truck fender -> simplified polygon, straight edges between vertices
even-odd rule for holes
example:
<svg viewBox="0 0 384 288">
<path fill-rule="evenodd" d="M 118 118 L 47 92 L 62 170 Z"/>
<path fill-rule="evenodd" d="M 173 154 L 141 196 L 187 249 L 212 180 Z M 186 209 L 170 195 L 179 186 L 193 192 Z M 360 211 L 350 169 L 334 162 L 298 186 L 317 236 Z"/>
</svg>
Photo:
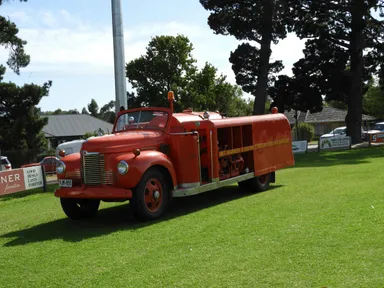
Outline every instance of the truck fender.
<svg viewBox="0 0 384 288">
<path fill-rule="evenodd" d="M 157 167 L 164 172 L 168 172 L 167 178 L 172 182 L 170 186 L 172 190 L 177 185 L 177 181 L 175 169 L 170 158 L 166 155 L 161 152 L 154 150 L 149 150 L 145 151 L 141 151 L 139 156 L 135 156 L 131 153 L 129 157 L 120 158 L 119 160 L 126 160 L 129 166 L 129 171 L 126 175 L 128 176 L 129 186 L 134 187 L 138 184 L 145 172 L 149 169 L 153 167 Z M 125 176 L 118 176 L 122 179 Z"/>
</svg>

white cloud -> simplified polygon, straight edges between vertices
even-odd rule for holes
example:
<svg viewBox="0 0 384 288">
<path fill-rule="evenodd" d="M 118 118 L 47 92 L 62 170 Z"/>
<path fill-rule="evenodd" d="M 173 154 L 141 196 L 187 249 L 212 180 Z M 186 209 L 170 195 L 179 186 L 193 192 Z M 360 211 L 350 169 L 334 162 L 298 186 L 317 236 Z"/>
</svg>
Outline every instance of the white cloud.
<svg viewBox="0 0 384 288">
<path fill-rule="evenodd" d="M 31 64 L 22 70 L 30 75 L 36 72 L 45 72 L 49 75 L 56 75 L 75 74 L 79 77 L 85 77 L 96 74 L 113 75 L 113 43 L 111 26 L 90 25 L 82 19 L 63 10 L 56 13 L 48 11 L 13 11 L 7 15 L 20 26 L 20 37 L 27 41 L 26 50 L 31 56 Z M 145 53 L 145 48 L 152 37 L 156 35 L 173 35 L 182 34 L 187 36 L 193 44 L 194 48 L 193 56 L 198 60 L 198 65 L 202 66 L 207 61 L 217 67 L 220 73 L 227 75 L 227 80 L 235 84 L 235 78 L 229 60 L 230 52 L 234 50 L 239 43 L 234 37 L 230 36 L 215 35 L 211 29 L 205 24 L 199 25 L 188 23 L 168 22 L 170 23 L 150 23 L 134 27 L 126 26 L 124 35 L 125 39 L 125 58 L 127 62 Z M 273 47 L 272 59 L 282 60 L 286 66 L 283 73 L 291 74 L 291 65 L 302 56 L 303 43 L 295 37 L 290 36 L 277 46 Z M 5 49 L 0 48 L 0 63 L 5 63 L 8 53 Z M 53 77 L 47 77 L 54 81 Z"/>
<path fill-rule="evenodd" d="M 45 68 L 54 69 L 58 71 L 66 71 L 72 66 L 64 64 L 78 64 L 83 66 L 86 73 L 95 66 L 104 67 L 113 67 L 113 51 L 112 28 L 89 25 L 79 18 L 63 10 L 55 14 L 48 11 L 41 11 L 37 13 L 16 11 L 10 14 L 12 20 L 26 24 L 31 28 L 20 28 L 20 36 L 27 41 L 26 50 L 31 56 L 31 65 L 23 69 L 27 71 L 37 71 Z M 124 32 L 126 58 L 127 62 L 145 53 L 145 48 L 152 36 L 159 35 L 173 35 L 182 34 L 188 36 L 195 48 L 193 53 L 201 66 L 207 61 L 222 69 L 231 68 L 228 59 L 231 51 L 235 49 L 239 42 L 230 36 L 214 35 L 212 31 L 207 27 L 174 22 L 167 23 L 155 23 L 133 27 L 126 27 Z M 301 56 L 302 45 L 296 37 L 289 37 L 273 48 L 273 59 L 283 59 L 289 66 Z M 0 53 L 0 61 L 5 61 L 7 53 Z M 77 73 L 82 72 L 76 69 Z"/>
</svg>

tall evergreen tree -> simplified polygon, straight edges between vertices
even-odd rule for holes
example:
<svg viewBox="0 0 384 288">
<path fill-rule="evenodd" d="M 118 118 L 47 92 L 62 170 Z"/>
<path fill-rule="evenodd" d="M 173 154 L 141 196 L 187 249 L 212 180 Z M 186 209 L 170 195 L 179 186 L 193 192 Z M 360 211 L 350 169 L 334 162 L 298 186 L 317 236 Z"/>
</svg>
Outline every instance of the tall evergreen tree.
<svg viewBox="0 0 384 288">
<path fill-rule="evenodd" d="M 24 47 L 27 42 L 21 39 L 18 35 L 19 31 L 16 25 L 12 22 L 4 17 L 0 15 L 0 46 L 5 46 L 9 51 L 9 56 L 6 64 L 17 74 L 19 74 L 21 68 L 25 67 L 29 64 L 30 60 L 30 56 L 25 53 Z M 0 82 L 5 72 L 5 67 L 0 64 Z M 0 0 L 0 7 L 4 1 Z M 26 0 L 20 0 L 20 2 L 26 2 Z"/>
<path fill-rule="evenodd" d="M 213 31 L 217 34 L 228 35 L 233 35 L 236 39 L 256 42 L 259 46 L 257 47 L 250 44 L 240 44 L 230 57 L 232 68 L 236 76 L 237 84 L 241 85 L 243 90 L 255 96 L 253 114 L 264 114 L 265 103 L 267 95 L 268 83 L 273 79 L 269 78 L 269 74 L 279 72 L 284 68 L 280 60 L 270 64 L 271 48 L 271 43 L 277 44 L 280 39 L 284 39 L 287 34 L 286 26 L 288 23 L 284 17 L 288 9 L 288 0 L 228 0 L 224 1 L 220 0 L 200 0 L 201 5 L 211 13 L 208 19 L 208 24 Z"/>
<path fill-rule="evenodd" d="M 47 124 L 47 118 L 40 116 L 41 112 L 37 107 L 43 97 L 48 95 L 52 82 L 49 81 L 41 86 L 33 84 L 26 84 L 19 86 L 13 83 L 7 83 L 1 82 L 6 70 L 5 66 L 0 65 L 0 140 L 3 150 L 20 150 L 24 153 L 16 152 L 12 161 L 15 165 L 32 160 L 38 153 L 47 148 L 47 142 L 41 129 Z M 9 56 L 6 64 L 18 75 L 21 68 L 26 67 L 30 61 L 30 56 L 26 54 L 24 48 L 26 41 L 22 40 L 18 35 L 19 31 L 14 23 L 0 15 L 0 46 L 5 46 L 9 51 Z M 5 2 L 0 0 L 0 6 Z M 21 0 L 21 2 L 26 2 L 26 0 Z"/>
<path fill-rule="evenodd" d="M 305 75 L 303 85 L 310 87 L 317 87 L 320 92 L 328 101 L 334 100 L 343 101 L 348 104 L 347 127 L 347 134 L 352 137 L 353 144 L 361 141 L 362 107 L 362 96 L 366 90 L 364 85 L 377 71 L 378 66 L 383 60 L 383 49 L 384 25 L 381 17 L 374 16 L 374 9 L 383 9 L 384 0 L 343 0 L 339 1 L 321 0 L 316 1 L 292 0 L 290 4 L 292 30 L 302 39 L 308 39 L 304 51 L 304 57 L 295 64 L 296 70 Z M 298 77 L 294 70 L 294 78 Z"/>
</svg>

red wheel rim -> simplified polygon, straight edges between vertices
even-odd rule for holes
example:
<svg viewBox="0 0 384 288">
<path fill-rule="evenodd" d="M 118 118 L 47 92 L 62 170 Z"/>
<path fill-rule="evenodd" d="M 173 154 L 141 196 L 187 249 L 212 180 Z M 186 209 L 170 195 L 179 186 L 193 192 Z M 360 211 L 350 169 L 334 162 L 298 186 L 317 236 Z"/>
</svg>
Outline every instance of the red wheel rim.
<svg viewBox="0 0 384 288">
<path fill-rule="evenodd" d="M 144 198 L 147 209 L 151 212 L 155 212 L 159 210 L 163 201 L 163 190 L 160 181 L 155 178 L 150 178 L 147 182 L 144 189 Z"/>
<path fill-rule="evenodd" d="M 263 175 L 259 176 L 259 180 L 260 184 L 265 185 L 267 182 L 268 178 L 268 174 Z"/>
</svg>

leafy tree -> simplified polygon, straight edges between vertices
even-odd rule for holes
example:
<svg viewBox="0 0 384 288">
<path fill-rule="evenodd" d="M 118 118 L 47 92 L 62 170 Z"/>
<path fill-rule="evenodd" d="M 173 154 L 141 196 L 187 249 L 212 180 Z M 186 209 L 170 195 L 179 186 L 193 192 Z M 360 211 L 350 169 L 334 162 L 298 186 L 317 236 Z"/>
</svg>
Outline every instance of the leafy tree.
<svg viewBox="0 0 384 288">
<path fill-rule="evenodd" d="M 225 76 L 219 75 L 217 69 L 212 65 L 208 63 L 199 71 L 194 64 L 196 60 L 192 58 L 191 53 L 194 47 L 185 36 L 180 35 L 175 37 L 171 36 L 158 36 L 152 39 L 148 45 L 146 55 L 134 60 L 127 64 L 127 76 L 133 87 L 137 92 L 137 96 L 133 93 L 128 93 L 128 108 L 134 108 L 144 106 L 168 106 L 167 93 L 170 89 L 175 92 L 176 101 L 174 106 L 176 111 L 180 111 L 187 108 L 192 108 L 195 110 L 207 110 L 214 111 L 218 110 L 229 115 L 234 115 L 248 113 L 248 109 L 249 103 L 242 98 L 242 91 L 238 87 L 228 83 Z"/>
<path fill-rule="evenodd" d="M 31 161 L 41 149 L 46 149 L 47 142 L 41 129 L 47 124 L 47 118 L 40 116 L 41 111 L 36 107 L 39 103 L 41 98 L 48 95 L 52 82 L 49 81 L 41 86 L 33 84 L 26 84 L 19 86 L 13 83 L 6 83 L 0 82 L 0 140 L 3 150 L 11 150 L 15 151 L 12 161 L 16 167 L 24 162 Z M 21 68 L 26 67 L 30 61 L 30 56 L 25 53 L 24 47 L 27 42 L 18 37 L 18 29 L 14 23 L 0 15 L 0 46 L 3 46 L 9 50 L 9 56 L 6 64 L 18 75 Z M 0 65 L 0 81 L 2 81 L 6 70 L 5 66 Z M 0 0 L 0 6 L 4 1 Z"/>
<path fill-rule="evenodd" d="M 382 91 L 384 91 L 384 64 L 382 64 L 381 63 L 378 77 L 379 79 L 379 86 Z"/>
<path fill-rule="evenodd" d="M 90 114 L 91 115 L 95 117 L 98 117 L 98 112 L 99 108 L 97 103 L 93 98 L 90 103 L 88 105 L 88 110 Z"/>
<path fill-rule="evenodd" d="M 324 106 L 332 107 L 337 109 L 346 110 L 348 109 L 347 104 L 344 102 L 342 101 L 332 100 L 328 102 L 326 102 L 325 101 Z"/>
<path fill-rule="evenodd" d="M 17 27 L 14 23 L 2 16 L 0 16 L 0 46 L 4 46 L 9 49 L 9 56 L 7 61 L 7 65 L 17 74 L 19 74 L 21 68 L 25 67 L 29 64 L 30 60 L 30 56 L 25 53 L 24 46 L 28 43 L 17 36 L 19 31 Z M 2 65 L 0 65 L 0 81 L 2 80 L 5 72 L 5 67 Z M 0 7 L 4 1 L 0 0 Z M 22 0 L 19 2 L 26 2 L 26 0 Z"/>
<path fill-rule="evenodd" d="M 296 141 L 297 140 L 306 140 L 309 142 L 313 140 L 315 130 L 313 126 L 314 125 L 312 125 L 308 123 L 298 123 L 292 130 L 297 137 Z"/>
<path fill-rule="evenodd" d="M 39 116 L 39 109 L 35 106 L 39 104 L 42 97 L 47 96 L 51 85 L 51 81 L 41 86 L 30 84 L 26 84 L 20 87 L 13 83 L 0 83 L 0 136 L 3 150 L 23 150 L 26 155 L 21 155 L 25 161 L 31 161 L 38 152 L 47 148 L 47 142 L 41 129 L 47 124 L 48 118 Z"/>
<path fill-rule="evenodd" d="M 62 110 L 59 108 L 54 111 L 48 111 L 40 112 L 40 115 L 61 115 L 76 114 L 80 114 L 78 110 L 76 109 L 71 109 L 67 111 L 66 110 Z"/>
<path fill-rule="evenodd" d="M 379 119 L 384 119 L 384 92 L 381 88 L 379 83 L 374 83 L 374 81 L 370 81 L 369 86 L 369 87 L 363 98 L 363 109 L 366 114 L 373 116 Z"/>
<path fill-rule="evenodd" d="M 207 62 L 204 67 L 194 75 L 192 76 L 191 80 L 186 89 L 188 91 L 181 100 L 182 107 L 185 108 L 190 107 L 196 110 L 201 111 L 205 110 L 212 111 L 219 111 L 232 116 L 234 115 L 246 113 L 246 103 L 244 99 L 242 99 L 242 92 L 240 88 L 231 84 L 226 81 L 226 76 L 218 74 L 217 68 Z"/>
<path fill-rule="evenodd" d="M 191 54 L 193 47 L 188 38 L 182 35 L 174 36 L 157 36 L 151 39 L 146 49 L 146 54 L 130 62 L 126 66 L 126 75 L 133 88 L 137 91 L 137 95 L 134 100 L 134 106 L 165 106 L 167 105 L 167 92 L 171 90 L 175 92 L 175 109 L 180 111 L 180 101 L 182 92 L 188 83 L 190 76 L 194 74 L 196 70 L 194 63 L 197 62 L 193 59 Z"/>
<path fill-rule="evenodd" d="M 315 86 L 307 84 L 312 79 L 306 75 L 305 71 L 303 71 L 298 67 L 294 67 L 293 70 L 296 75 L 295 77 L 291 77 L 284 75 L 279 75 L 273 87 L 269 88 L 270 96 L 273 100 L 271 106 L 275 106 L 278 107 L 279 111 L 288 111 L 292 110 L 306 112 L 309 110 L 312 113 L 322 111 L 323 100 L 321 95 L 321 91 Z"/>
<path fill-rule="evenodd" d="M 115 101 L 111 101 L 103 106 L 99 109 L 98 103 L 97 103 L 95 99 L 91 99 L 91 102 L 87 105 L 88 109 L 88 112 L 85 106 L 82 110 L 81 114 L 91 115 L 102 120 L 112 123 L 114 123 L 115 117 Z"/>
<path fill-rule="evenodd" d="M 110 123 L 114 123 L 115 117 L 115 101 L 111 100 L 113 101 L 111 101 L 100 108 L 99 117 L 101 119 L 105 121 Z"/>
<path fill-rule="evenodd" d="M 353 143 L 361 142 L 362 102 L 362 96 L 364 92 L 364 82 L 368 81 L 373 74 L 377 73 L 377 68 L 383 59 L 383 46 L 384 28 L 383 21 L 373 17 L 372 9 L 383 9 L 384 0 L 350 0 L 336 1 L 322 0 L 314 1 L 296 0 L 290 2 L 290 18 L 295 20 L 292 24 L 293 29 L 301 39 L 307 38 L 304 57 L 295 64 L 297 71 L 302 71 L 306 78 L 302 85 L 310 87 L 317 87 L 320 92 L 316 97 L 324 95 L 327 102 L 334 100 L 342 101 L 348 104 L 347 129 L 347 134 L 351 136 Z M 293 77 L 296 78 L 296 72 Z"/>
<path fill-rule="evenodd" d="M 96 131 L 92 132 L 89 132 L 85 133 L 82 137 L 82 139 L 86 139 L 85 140 L 89 138 L 90 137 L 96 136 L 94 137 L 98 136 Z"/>
<path fill-rule="evenodd" d="M 264 110 L 268 86 L 273 82 L 274 78 L 268 75 L 279 72 L 284 68 L 281 61 L 277 61 L 270 63 L 271 49 L 271 43 L 277 44 L 280 39 L 284 39 L 287 34 L 286 26 L 288 23 L 285 18 L 285 14 L 288 8 L 287 0 L 276 0 L 272 1 L 258 0 L 245 0 L 241 1 L 235 0 L 200 0 L 201 5 L 207 10 L 211 12 L 208 21 L 209 26 L 217 34 L 228 35 L 232 35 L 239 40 L 253 41 L 257 43 L 259 47 L 254 46 L 248 43 L 239 45 L 235 51 L 231 53 L 229 61 L 232 63 L 232 68 L 236 76 L 237 84 L 241 85 L 244 91 L 248 92 L 255 96 L 253 114 L 264 114 Z"/>
</svg>

